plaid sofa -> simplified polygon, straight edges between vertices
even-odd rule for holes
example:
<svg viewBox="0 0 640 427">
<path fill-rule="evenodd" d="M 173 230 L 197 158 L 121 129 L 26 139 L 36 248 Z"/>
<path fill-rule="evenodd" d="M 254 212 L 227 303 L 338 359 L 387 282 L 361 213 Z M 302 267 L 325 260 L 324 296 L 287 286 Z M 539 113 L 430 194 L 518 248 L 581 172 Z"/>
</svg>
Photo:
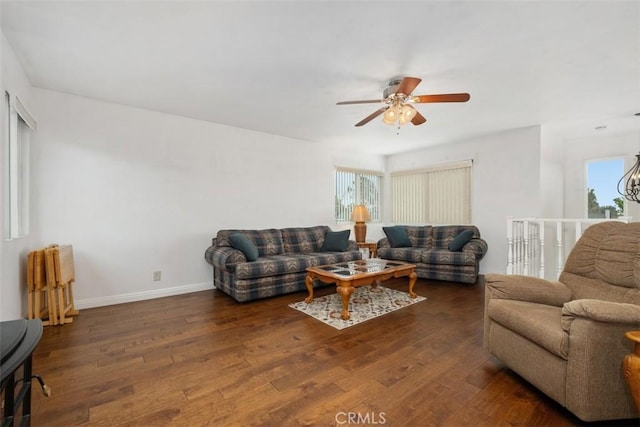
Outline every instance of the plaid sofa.
<svg viewBox="0 0 640 427">
<path fill-rule="evenodd" d="M 386 237 L 378 241 L 378 257 L 385 259 L 398 260 L 412 263 L 416 265 L 416 274 L 421 278 L 467 283 L 476 283 L 479 269 L 479 263 L 489 249 L 485 240 L 481 239 L 479 230 L 474 225 L 458 225 L 436 226 L 424 225 L 426 226 L 403 226 L 413 246 L 409 247 L 392 248 Z M 473 238 L 458 252 L 448 250 L 449 243 L 461 232 L 469 229 L 473 230 Z"/>
<path fill-rule="evenodd" d="M 355 241 L 350 241 L 346 252 L 320 252 L 326 232 L 332 230 L 327 226 L 316 226 L 314 227 L 255 230 L 220 230 L 212 240 L 212 244 L 205 252 L 205 258 L 213 267 L 213 280 L 216 288 L 228 294 L 238 301 L 242 302 L 305 290 L 306 267 L 336 263 L 361 259 L 362 255 Z M 259 258 L 251 262 L 247 261 L 244 253 L 232 247 L 229 237 L 235 233 L 241 233 L 254 243 L 258 250 Z"/>
</svg>

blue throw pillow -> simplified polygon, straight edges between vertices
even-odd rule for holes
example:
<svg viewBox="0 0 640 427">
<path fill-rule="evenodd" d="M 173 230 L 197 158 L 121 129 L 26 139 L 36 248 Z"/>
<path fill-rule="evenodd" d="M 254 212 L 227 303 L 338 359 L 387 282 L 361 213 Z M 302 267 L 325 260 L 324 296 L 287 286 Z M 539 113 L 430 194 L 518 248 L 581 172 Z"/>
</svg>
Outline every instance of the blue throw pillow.
<svg viewBox="0 0 640 427">
<path fill-rule="evenodd" d="M 473 230 L 465 230 L 461 232 L 449 243 L 448 248 L 451 251 L 461 251 L 464 245 L 470 241 L 473 238 L 474 232 Z"/>
<path fill-rule="evenodd" d="M 331 231 L 326 232 L 324 241 L 322 246 L 320 250 L 322 252 L 343 252 L 347 250 L 348 246 L 348 241 L 350 234 L 350 230 L 344 230 L 335 232 Z"/>
<path fill-rule="evenodd" d="M 259 253 L 257 248 L 253 242 L 244 235 L 239 233 L 235 233 L 231 235 L 230 234 L 229 238 L 232 247 L 243 252 L 248 261 L 254 261 L 258 259 Z"/>
<path fill-rule="evenodd" d="M 392 248 L 407 247 L 411 247 L 412 245 L 405 228 L 401 226 L 393 226 L 391 227 L 383 227 L 383 230 Z"/>
</svg>

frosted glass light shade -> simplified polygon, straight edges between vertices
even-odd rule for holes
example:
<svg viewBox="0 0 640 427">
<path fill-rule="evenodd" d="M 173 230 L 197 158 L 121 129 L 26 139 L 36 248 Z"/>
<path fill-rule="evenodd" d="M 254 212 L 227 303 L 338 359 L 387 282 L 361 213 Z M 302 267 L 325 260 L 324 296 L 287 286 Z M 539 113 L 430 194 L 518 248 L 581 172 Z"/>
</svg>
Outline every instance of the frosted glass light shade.
<svg viewBox="0 0 640 427">
<path fill-rule="evenodd" d="M 403 125 L 409 122 L 414 118 L 417 113 L 417 112 L 412 106 L 408 105 L 404 105 L 401 109 L 401 111 L 399 121 L 400 125 Z"/>
<path fill-rule="evenodd" d="M 391 107 L 387 109 L 383 115 L 383 122 L 387 124 L 392 125 L 394 124 L 398 116 L 398 114 L 395 108 L 396 107 Z"/>
</svg>

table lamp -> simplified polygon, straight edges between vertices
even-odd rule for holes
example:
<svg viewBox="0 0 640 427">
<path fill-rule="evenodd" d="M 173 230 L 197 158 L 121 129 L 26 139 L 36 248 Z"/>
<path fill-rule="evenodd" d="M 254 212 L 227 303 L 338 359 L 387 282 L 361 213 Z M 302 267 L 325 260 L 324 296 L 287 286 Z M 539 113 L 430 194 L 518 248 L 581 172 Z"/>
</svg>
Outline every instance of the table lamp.
<svg viewBox="0 0 640 427">
<path fill-rule="evenodd" d="M 365 242 L 366 236 L 366 228 L 365 221 L 369 221 L 371 219 L 367 207 L 364 205 L 356 205 L 353 210 L 351 216 L 351 220 L 355 221 L 354 229 L 356 242 Z"/>
</svg>

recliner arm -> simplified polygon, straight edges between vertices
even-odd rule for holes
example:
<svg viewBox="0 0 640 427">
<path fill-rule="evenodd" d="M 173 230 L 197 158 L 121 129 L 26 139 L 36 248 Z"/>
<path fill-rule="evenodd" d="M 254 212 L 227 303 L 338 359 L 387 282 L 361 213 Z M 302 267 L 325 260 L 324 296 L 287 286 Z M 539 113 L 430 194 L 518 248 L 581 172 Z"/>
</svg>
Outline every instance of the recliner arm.
<svg viewBox="0 0 640 427">
<path fill-rule="evenodd" d="M 516 300 L 549 305 L 560 307 L 565 303 L 571 300 L 571 290 L 566 286 L 560 282 L 547 280 L 530 276 L 495 274 L 485 274 L 487 298 L 506 299 Z"/>
<path fill-rule="evenodd" d="M 640 328 L 640 306 L 634 304 L 620 303 L 591 299 L 581 299 L 568 302 L 562 306 L 562 319 L 561 321 L 563 330 L 570 331 L 571 323 L 577 318 L 581 318 L 606 323 L 628 324 L 630 329 L 636 329 Z"/>
</svg>

